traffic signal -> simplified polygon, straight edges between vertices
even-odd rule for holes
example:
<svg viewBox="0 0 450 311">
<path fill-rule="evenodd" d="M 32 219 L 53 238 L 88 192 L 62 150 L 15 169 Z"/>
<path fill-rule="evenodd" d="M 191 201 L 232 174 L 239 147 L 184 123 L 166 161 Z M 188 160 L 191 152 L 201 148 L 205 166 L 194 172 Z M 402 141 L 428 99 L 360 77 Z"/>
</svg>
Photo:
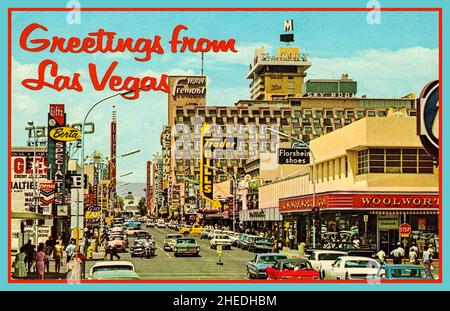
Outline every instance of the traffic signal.
<svg viewBox="0 0 450 311">
<path fill-rule="evenodd" d="M 320 218 L 320 208 L 316 206 L 312 208 L 313 215 L 314 219 L 314 226 L 318 229 L 322 228 L 321 227 Z"/>
</svg>

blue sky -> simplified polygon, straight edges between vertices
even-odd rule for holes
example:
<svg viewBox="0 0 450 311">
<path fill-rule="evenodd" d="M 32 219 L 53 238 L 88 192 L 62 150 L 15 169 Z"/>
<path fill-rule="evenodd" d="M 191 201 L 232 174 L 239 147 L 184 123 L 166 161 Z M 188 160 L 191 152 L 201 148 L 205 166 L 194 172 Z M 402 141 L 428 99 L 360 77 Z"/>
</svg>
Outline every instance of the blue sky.
<svg viewBox="0 0 450 311">
<path fill-rule="evenodd" d="M 380 25 L 367 24 L 365 12 L 344 13 L 340 12 L 156 12 L 81 12 L 81 24 L 70 25 L 66 23 L 66 12 L 13 12 L 13 41 L 12 146 L 20 146 L 26 143 L 25 123 L 32 118 L 36 124 L 44 125 L 47 119 L 48 105 L 52 103 L 65 103 L 68 123 L 81 122 L 90 106 L 98 100 L 113 93 L 109 89 L 99 92 L 91 88 L 87 69 L 90 62 L 95 63 L 102 74 L 114 60 L 120 61 L 116 72 L 120 75 L 159 76 L 163 73 L 170 74 L 200 74 L 200 55 L 192 53 L 171 54 L 168 42 L 174 27 L 178 24 L 185 24 L 190 29 L 181 34 L 196 38 L 225 39 L 234 38 L 239 52 L 234 54 L 205 54 L 205 73 L 208 77 L 207 105 L 231 105 L 238 100 L 248 98 L 248 85 L 250 81 L 245 79 L 255 48 L 263 45 L 273 52 L 278 45 L 284 19 L 294 19 L 296 40 L 295 44 L 308 54 L 312 63 L 307 78 L 334 78 L 345 72 L 358 81 L 359 93 L 374 97 L 398 97 L 412 92 L 419 93 L 424 84 L 438 77 L 438 14 L 431 12 L 382 12 Z M 142 153 L 118 160 L 118 173 L 134 171 L 133 175 L 126 177 L 122 181 L 145 182 L 145 162 L 160 150 L 159 138 L 162 126 L 167 123 L 167 94 L 159 92 L 142 93 L 138 100 L 130 101 L 119 98 L 104 103 L 93 112 L 88 120 L 96 123 L 96 133 L 86 138 L 86 155 L 99 148 L 104 154 L 109 155 L 109 125 L 112 105 L 116 104 L 118 117 L 118 153 L 140 148 Z M 17 41 L 23 29 L 32 22 L 40 23 L 49 29 L 49 33 L 37 32 L 35 37 L 68 36 L 82 37 L 101 28 L 118 33 L 118 37 L 142 37 L 151 38 L 160 34 L 166 54 L 160 55 L 154 54 L 149 62 L 136 62 L 130 53 L 120 54 L 110 54 L 31 53 L 21 49 Z M 58 61 L 60 73 L 70 74 L 79 71 L 84 89 L 82 93 L 71 91 L 58 92 L 53 90 L 29 91 L 20 84 L 24 78 L 37 78 L 37 65 L 46 58 Z"/>
</svg>

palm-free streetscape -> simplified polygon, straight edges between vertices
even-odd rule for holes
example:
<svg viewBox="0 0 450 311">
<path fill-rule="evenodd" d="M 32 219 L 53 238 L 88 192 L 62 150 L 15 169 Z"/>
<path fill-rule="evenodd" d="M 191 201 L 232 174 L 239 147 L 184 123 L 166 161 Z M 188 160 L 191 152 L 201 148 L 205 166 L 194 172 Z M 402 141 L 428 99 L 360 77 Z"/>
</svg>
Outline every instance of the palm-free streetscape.
<svg viewBox="0 0 450 311">
<path fill-rule="evenodd" d="M 329 280 L 375 282 L 386 280 L 430 281 L 440 278 L 440 235 L 439 80 L 431 73 L 418 88 L 406 85 L 403 96 L 394 96 L 382 88 L 382 95 L 373 96 L 362 93 L 366 81 L 347 73 L 345 67 L 338 75 L 309 78 L 308 74 L 322 62 L 300 48 L 294 36 L 293 20 L 287 19 L 280 30 L 280 40 L 267 38 L 275 48 L 256 47 L 243 77 L 241 69 L 234 79 L 247 79 L 249 96 L 230 102 L 216 102 L 206 96 L 216 91 L 217 79 L 208 80 L 208 55 L 198 55 L 198 73 L 167 75 L 167 115 L 160 115 L 164 122 L 158 131 L 129 131 L 150 120 L 145 112 L 131 124 L 123 120 L 131 111 L 129 100 L 146 94 L 144 89 L 124 91 L 93 99 L 87 108 L 75 113 L 70 104 L 48 101 L 40 123 L 41 114 L 30 115 L 24 127 L 28 138 L 11 146 L 10 266 L 12 280 L 114 281 L 153 280 L 287 280 L 298 282 L 320 282 Z M 374 77 L 373 81 L 395 81 L 395 77 Z M 158 147 L 149 152 L 148 144 L 158 141 Z M 99 119 L 106 116 L 106 129 Z M 100 140 L 98 135 L 106 135 L 108 140 Z"/>
</svg>

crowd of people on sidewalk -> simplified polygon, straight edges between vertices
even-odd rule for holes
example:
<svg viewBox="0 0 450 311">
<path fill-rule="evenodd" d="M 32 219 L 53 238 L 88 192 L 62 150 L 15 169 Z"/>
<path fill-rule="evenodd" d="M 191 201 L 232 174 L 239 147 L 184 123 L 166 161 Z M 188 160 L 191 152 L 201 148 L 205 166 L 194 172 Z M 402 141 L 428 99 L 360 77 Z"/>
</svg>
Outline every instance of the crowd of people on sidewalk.
<svg viewBox="0 0 450 311">
<path fill-rule="evenodd" d="M 13 278 L 17 279 L 30 278 L 34 278 L 33 273 L 37 279 L 44 279 L 46 274 L 50 274 L 50 263 L 53 258 L 54 264 L 54 272 L 58 277 L 61 273 L 61 267 L 65 258 L 66 269 L 69 274 L 73 269 L 73 263 L 80 260 L 84 260 L 82 252 L 76 252 L 75 240 L 71 239 L 65 248 L 61 237 L 58 237 L 56 241 L 52 240 L 50 236 L 45 243 L 39 243 L 37 247 L 29 240 L 19 250 L 13 263 Z"/>
<path fill-rule="evenodd" d="M 406 258 L 411 265 L 420 265 L 420 255 L 419 250 L 414 241 L 406 254 L 406 252 L 399 241 L 396 248 L 389 253 L 389 254 L 393 261 L 393 264 L 403 264 Z M 423 251 L 422 256 L 422 263 L 430 272 L 434 272 L 433 261 L 433 256 L 436 254 L 432 245 L 433 244 L 429 244 L 427 248 Z M 381 264 L 386 264 L 386 259 L 387 255 L 384 250 L 380 249 L 375 257 L 379 260 Z"/>
</svg>

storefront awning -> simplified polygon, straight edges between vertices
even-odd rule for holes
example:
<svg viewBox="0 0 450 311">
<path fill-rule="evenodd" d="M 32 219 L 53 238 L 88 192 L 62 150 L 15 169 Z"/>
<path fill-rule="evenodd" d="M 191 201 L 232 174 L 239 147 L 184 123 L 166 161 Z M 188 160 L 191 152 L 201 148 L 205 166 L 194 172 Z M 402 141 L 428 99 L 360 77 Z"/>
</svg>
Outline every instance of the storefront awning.
<svg viewBox="0 0 450 311">
<path fill-rule="evenodd" d="M 385 215 L 401 215 L 405 214 L 410 215 L 434 215 L 439 214 L 439 210 L 381 210 L 379 211 L 371 211 L 367 212 L 370 214 Z"/>
</svg>

